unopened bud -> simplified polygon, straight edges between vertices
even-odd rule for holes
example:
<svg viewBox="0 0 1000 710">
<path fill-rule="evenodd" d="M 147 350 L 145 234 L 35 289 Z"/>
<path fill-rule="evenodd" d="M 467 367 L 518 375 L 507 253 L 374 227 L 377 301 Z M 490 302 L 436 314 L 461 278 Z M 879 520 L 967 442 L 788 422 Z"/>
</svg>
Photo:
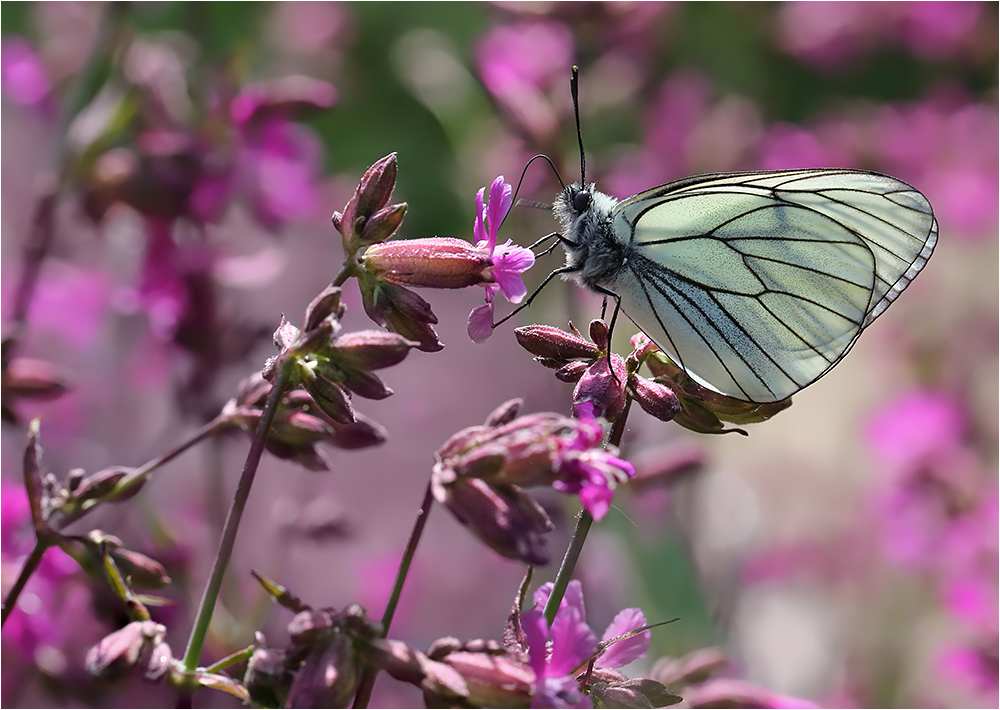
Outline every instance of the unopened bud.
<svg viewBox="0 0 1000 710">
<path fill-rule="evenodd" d="M 672 390 L 664 385 L 640 376 L 633 375 L 630 379 L 629 385 L 635 399 L 644 411 L 662 421 L 671 421 L 682 409 L 677 397 Z"/>
<path fill-rule="evenodd" d="M 626 384 L 628 377 L 624 361 L 620 356 L 612 354 L 610 358 L 613 371 L 608 366 L 608 357 L 603 356 L 594 361 L 588 368 L 577 384 L 572 397 L 575 415 L 583 404 L 590 403 L 593 407 L 592 414 L 613 421 L 622 414 L 627 399 Z M 588 414 L 592 410 L 588 406 Z"/>
<path fill-rule="evenodd" d="M 582 338 L 557 328 L 543 325 L 530 325 L 513 329 L 518 342 L 522 347 L 535 356 L 552 360 L 561 364 L 571 360 L 592 360 L 598 356 L 599 350 L 594 344 Z"/>
<path fill-rule="evenodd" d="M 393 241 L 373 245 L 366 250 L 362 258 L 365 269 L 379 280 L 404 286 L 455 289 L 492 281 L 492 277 L 487 271 L 492 264 L 490 256 L 482 249 L 476 247 L 464 240 L 444 237 Z"/>
<path fill-rule="evenodd" d="M 359 239 L 361 245 L 365 246 L 385 242 L 397 231 L 403 220 L 407 207 L 406 202 L 386 207 L 378 211 L 363 225 Z"/>
<path fill-rule="evenodd" d="M 357 656 L 350 637 L 344 634 L 337 634 L 328 643 L 313 649 L 295 675 L 288 695 L 287 706 L 297 708 L 334 708 L 347 707 L 356 692 L 361 676 Z"/>
</svg>

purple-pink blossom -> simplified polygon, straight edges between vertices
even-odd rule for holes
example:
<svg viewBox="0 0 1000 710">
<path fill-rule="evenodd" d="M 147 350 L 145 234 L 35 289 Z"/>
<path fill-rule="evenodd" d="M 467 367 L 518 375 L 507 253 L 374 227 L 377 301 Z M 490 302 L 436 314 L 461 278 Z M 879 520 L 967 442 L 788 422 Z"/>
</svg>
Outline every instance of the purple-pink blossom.
<svg viewBox="0 0 1000 710">
<path fill-rule="evenodd" d="M 528 645 L 530 664 L 536 675 L 536 690 L 532 707 L 592 707 L 592 700 L 582 693 L 575 678 L 600 649 L 596 636 L 587 624 L 581 583 L 577 580 L 570 580 L 551 627 L 547 625 L 543 611 L 553 587 L 552 583 L 543 584 L 534 595 L 535 608 L 521 614 L 521 625 Z M 645 656 L 651 636 L 648 630 L 611 644 L 596 658 L 595 667 L 612 669 L 622 667 Z M 601 643 L 605 644 L 615 638 L 629 634 L 646 625 L 645 615 L 637 607 L 620 611 L 602 635 Z"/>
<path fill-rule="evenodd" d="M 579 419 L 576 430 L 570 435 L 559 438 L 559 449 L 555 456 L 559 479 L 552 484 L 555 489 L 565 493 L 577 493 L 585 509 L 597 520 L 601 520 L 609 510 L 616 486 L 635 476 L 635 469 L 630 463 L 601 448 L 604 433 L 603 428 L 597 419 Z"/>
<path fill-rule="evenodd" d="M 485 86 L 508 111 L 529 131 L 536 137 L 550 136 L 559 128 L 558 114 L 548 96 L 548 90 L 557 84 L 561 88 L 568 77 L 574 51 L 572 32 L 565 24 L 549 21 L 534 21 L 511 26 L 498 27 L 489 31 L 479 43 L 475 51 L 477 64 Z"/>
<path fill-rule="evenodd" d="M 512 188 L 500 175 L 491 185 L 488 203 L 484 201 L 485 187 L 479 190 L 476 197 L 476 217 L 473 230 L 475 245 L 484 250 L 493 262 L 490 272 L 495 282 L 483 284 L 486 292 L 486 303 L 474 309 L 469 315 L 468 330 L 471 339 L 478 343 L 484 342 L 492 333 L 494 314 L 494 297 L 498 291 L 511 303 L 519 303 L 528 292 L 520 275 L 534 264 L 534 254 L 528 249 L 515 245 L 509 240 L 503 244 L 498 244 L 498 231 L 512 204 Z"/>
<path fill-rule="evenodd" d="M 40 58 L 34 49 L 27 41 L 15 36 L 3 38 L 1 53 L 2 55 L 1 69 L 3 94 L 8 98 L 22 105 L 38 105 L 48 97 L 51 89 L 48 73 Z"/>
</svg>

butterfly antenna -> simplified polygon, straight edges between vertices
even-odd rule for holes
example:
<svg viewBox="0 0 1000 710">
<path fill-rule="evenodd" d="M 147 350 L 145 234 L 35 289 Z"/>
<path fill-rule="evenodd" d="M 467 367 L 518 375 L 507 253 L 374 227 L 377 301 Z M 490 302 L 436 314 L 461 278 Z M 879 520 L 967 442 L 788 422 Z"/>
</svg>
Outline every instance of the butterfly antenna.
<svg viewBox="0 0 1000 710">
<path fill-rule="evenodd" d="M 533 162 L 540 159 L 546 161 L 552 169 L 562 188 L 565 189 L 565 185 L 556 167 L 551 159 L 546 154 L 538 154 L 529 159 L 526 164 L 518 181 L 518 183 L 512 197 L 512 204 L 516 203 L 518 194 L 528 169 Z M 504 221 L 507 219 L 505 215 Z"/>
<path fill-rule="evenodd" d="M 586 165 L 581 126 L 578 95 L 578 82 L 578 66 L 574 65 L 572 68 L 571 83 L 571 92 L 574 110 L 580 153 L 581 165 L 581 187 L 585 187 L 585 171 Z"/>
</svg>

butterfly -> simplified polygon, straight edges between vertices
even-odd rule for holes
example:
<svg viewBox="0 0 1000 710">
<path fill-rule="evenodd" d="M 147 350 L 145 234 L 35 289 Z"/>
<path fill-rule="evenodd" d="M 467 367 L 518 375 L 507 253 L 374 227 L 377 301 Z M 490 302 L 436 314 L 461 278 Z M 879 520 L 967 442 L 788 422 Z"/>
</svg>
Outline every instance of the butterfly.
<svg viewBox="0 0 1000 710">
<path fill-rule="evenodd" d="M 808 169 L 710 174 L 681 179 L 619 201 L 585 183 L 585 160 L 579 126 L 576 67 L 571 84 L 581 155 L 581 182 L 563 187 L 552 207 L 562 231 L 554 234 L 566 249 L 566 265 L 552 272 L 521 307 L 525 307 L 552 278 L 561 274 L 616 302 L 611 329 L 620 309 L 669 357 L 696 382 L 720 394 L 751 403 L 781 402 L 822 377 L 848 353 L 864 329 L 880 316 L 927 264 L 938 239 L 938 225 L 928 198 L 901 180 L 873 172 L 848 169 Z"/>
<path fill-rule="evenodd" d="M 596 292 L 614 298 L 623 312 L 696 382 L 719 393 L 748 402 L 763 403 L 783 400 L 822 377 L 846 355 L 865 328 L 884 312 L 928 262 L 938 238 L 938 225 L 928 199 L 901 180 L 872 172 L 844 169 L 808 169 L 702 175 L 668 183 L 621 201 L 577 182 L 564 188 L 552 205 L 562 228 L 560 239 L 567 253 L 567 265 L 557 270 Z"/>
</svg>

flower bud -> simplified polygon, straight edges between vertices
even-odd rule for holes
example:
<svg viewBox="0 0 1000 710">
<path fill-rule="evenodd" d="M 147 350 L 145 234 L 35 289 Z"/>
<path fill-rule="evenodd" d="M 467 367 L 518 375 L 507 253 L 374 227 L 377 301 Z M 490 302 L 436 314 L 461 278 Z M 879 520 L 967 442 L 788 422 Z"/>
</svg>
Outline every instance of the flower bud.
<svg viewBox="0 0 1000 710">
<path fill-rule="evenodd" d="M 548 564 L 549 559 L 543 535 L 554 528 L 548 516 L 537 502 L 517 486 L 503 484 L 490 486 L 481 479 L 463 477 L 455 480 L 448 485 L 443 485 L 437 480 L 432 480 L 432 488 L 435 498 L 487 545 L 502 556 L 536 566 Z"/>
<path fill-rule="evenodd" d="M 292 677 L 285 668 L 285 656 L 283 652 L 277 649 L 257 648 L 249 659 L 243 682 L 252 700 L 257 707 L 282 707 L 286 705 L 285 700 L 292 682 Z"/>
<path fill-rule="evenodd" d="M 371 664 L 382 668 L 395 679 L 418 686 L 424 691 L 426 697 L 432 697 L 440 700 L 450 706 L 468 696 L 468 688 L 462 676 L 448 665 L 431 659 L 421 652 L 411 648 L 402 642 L 388 639 L 374 638 L 369 641 L 366 650 L 366 657 Z M 441 705 L 428 705 L 435 708 Z"/>
<path fill-rule="evenodd" d="M 111 467 L 87 476 L 83 478 L 74 491 L 74 498 L 80 502 L 92 499 L 100 498 L 112 492 L 116 486 L 132 469 L 121 467 Z"/>
<path fill-rule="evenodd" d="M 168 585 L 172 581 L 162 564 L 144 554 L 122 548 L 112 550 L 111 555 L 122 574 L 136 587 L 151 589 L 159 589 Z"/>
<path fill-rule="evenodd" d="M 509 423 L 515 419 L 520 409 L 523 405 L 523 400 L 516 398 L 507 401 L 502 404 L 493 411 L 488 416 L 484 424 L 487 427 L 495 427 L 502 426 Z"/>
<path fill-rule="evenodd" d="M 596 319 L 591 322 L 589 329 L 590 338 L 598 349 L 602 352 L 607 351 L 609 346 L 609 339 L 610 331 L 608 325 L 602 320 Z"/>
<path fill-rule="evenodd" d="M 288 626 L 288 633 L 293 642 L 300 645 L 314 645 L 329 636 L 334 626 L 331 614 L 325 610 L 305 610 L 297 613 Z"/>
<path fill-rule="evenodd" d="M 26 358 L 13 358 L 2 372 L 2 389 L 5 397 L 47 400 L 60 396 L 68 390 L 69 373 L 46 361 Z"/>
<path fill-rule="evenodd" d="M 396 153 L 392 153 L 369 167 L 354 194 L 341 215 L 338 229 L 345 239 L 345 250 L 349 253 L 354 253 L 360 245 L 360 237 L 370 219 L 387 205 L 394 187 L 397 173 Z M 335 214 L 334 223 L 338 221 Z"/>
<path fill-rule="evenodd" d="M 589 365 L 585 362 L 577 360 L 569 362 L 559 367 L 554 374 L 558 380 L 567 383 L 573 383 L 578 382 L 588 369 Z"/>
<path fill-rule="evenodd" d="M 312 650 L 296 673 L 289 692 L 287 702 L 288 707 L 301 708 L 336 708 L 347 707 L 356 692 L 361 676 L 357 655 L 350 637 L 345 634 L 338 634 L 327 643 Z"/>
<path fill-rule="evenodd" d="M 662 421 L 671 421 L 681 410 L 681 406 L 675 393 L 664 385 L 640 376 L 633 375 L 629 381 L 629 386 L 636 402 L 649 414 Z"/>
<path fill-rule="evenodd" d="M 162 676 L 170 662 L 169 648 L 164 649 L 163 640 L 167 630 L 164 626 L 151 621 L 136 621 L 108 635 L 88 651 L 85 662 L 88 670 L 95 677 L 105 679 L 114 679 L 123 677 L 141 662 L 145 672 L 155 679 Z"/>
<path fill-rule="evenodd" d="M 626 385 L 628 376 L 623 358 L 613 353 L 610 357 L 612 370 L 608 366 L 608 357 L 601 356 L 591 364 L 578 382 L 573 395 L 574 415 L 580 409 L 580 405 L 588 402 L 593 404 L 592 416 L 601 416 L 610 421 L 614 421 L 623 412 L 627 398 Z"/>
<path fill-rule="evenodd" d="M 394 241 L 372 245 L 365 252 L 361 260 L 366 270 L 379 280 L 403 286 L 455 289 L 492 281 L 492 277 L 487 271 L 493 262 L 485 251 L 463 240 L 445 237 L 428 238 Z"/>
<path fill-rule="evenodd" d="M 372 320 L 389 330 L 399 334 L 408 340 L 419 342 L 418 349 L 427 352 L 436 352 L 444 347 L 431 325 L 438 322 L 427 302 L 414 291 L 385 282 L 376 281 L 370 274 L 363 272 L 358 279 L 365 311 Z"/>
<path fill-rule="evenodd" d="M 516 660 L 504 653 L 471 652 L 460 650 L 451 653 L 439 660 L 455 669 L 465 682 L 468 688 L 468 695 L 466 701 L 469 707 L 502 707 L 507 708 L 530 707 L 536 680 L 535 672 L 526 664 Z M 437 703 L 429 701 L 427 707 L 439 707 Z"/>
<path fill-rule="evenodd" d="M 334 356 L 339 364 L 345 369 L 370 370 L 386 368 L 402 362 L 412 348 L 419 344 L 397 334 L 370 330 L 347 333 L 339 336 L 334 343 L 336 352 Z"/>
<path fill-rule="evenodd" d="M 599 349 L 593 343 L 554 327 L 542 325 L 529 325 L 514 329 L 515 336 L 519 344 L 529 352 L 537 357 L 545 358 L 561 363 L 578 359 L 591 360 L 599 356 Z"/>
<path fill-rule="evenodd" d="M 303 385 L 323 412 L 337 423 L 346 424 L 353 422 L 356 418 L 353 406 L 348 395 L 338 383 L 328 378 L 318 370 L 311 370 L 307 368 L 299 368 Z"/>
<path fill-rule="evenodd" d="M 606 681 L 602 679 L 592 678 L 590 692 L 598 707 L 615 708 L 664 708 L 679 703 L 685 698 L 654 680 L 641 678 Z M 597 669 L 596 675 L 600 675 L 600 671 L 606 671 L 606 669 Z"/>
<path fill-rule="evenodd" d="M 302 330 L 308 332 L 318 327 L 320 323 L 329 318 L 339 322 L 346 309 L 342 302 L 342 293 L 340 287 L 329 286 L 316 296 L 306 309 L 303 320 Z"/>
<path fill-rule="evenodd" d="M 380 210 L 371 217 L 364 226 L 359 238 L 360 244 L 364 246 L 385 242 L 397 231 L 401 224 L 407 209 L 407 202 L 391 205 Z"/>
</svg>

